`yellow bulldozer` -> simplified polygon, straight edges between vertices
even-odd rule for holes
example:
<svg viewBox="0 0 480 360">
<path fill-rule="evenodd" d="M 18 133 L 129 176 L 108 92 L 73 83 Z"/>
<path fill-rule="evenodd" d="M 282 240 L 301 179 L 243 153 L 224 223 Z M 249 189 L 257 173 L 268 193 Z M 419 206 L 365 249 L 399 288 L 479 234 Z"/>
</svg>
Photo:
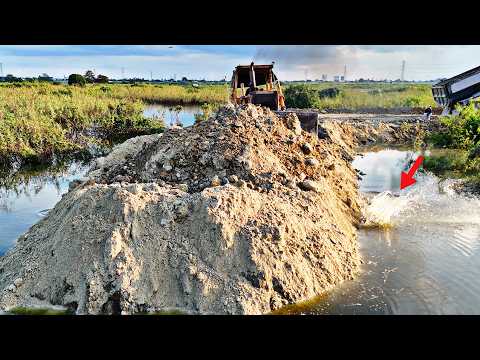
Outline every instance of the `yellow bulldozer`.
<svg viewBox="0 0 480 360">
<path fill-rule="evenodd" d="M 253 62 L 249 65 L 238 65 L 233 72 L 231 84 L 231 102 L 238 105 L 243 104 L 250 103 L 267 107 L 275 111 L 286 109 L 285 104 L 285 100 L 280 82 L 273 72 L 273 63 L 269 65 L 255 65 Z"/>
<path fill-rule="evenodd" d="M 233 72 L 231 84 L 231 94 L 230 99 L 233 104 L 238 105 L 250 103 L 270 108 L 273 111 L 279 116 L 285 116 L 291 113 L 296 114 L 301 124 L 302 128 L 306 131 L 313 132 L 320 136 L 324 136 L 319 127 L 319 116 L 318 111 L 305 109 L 286 109 L 284 94 L 279 80 L 273 72 L 273 63 L 269 65 L 255 65 L 253 62 L 249 65 L 238 65 Z"/>
</svg>

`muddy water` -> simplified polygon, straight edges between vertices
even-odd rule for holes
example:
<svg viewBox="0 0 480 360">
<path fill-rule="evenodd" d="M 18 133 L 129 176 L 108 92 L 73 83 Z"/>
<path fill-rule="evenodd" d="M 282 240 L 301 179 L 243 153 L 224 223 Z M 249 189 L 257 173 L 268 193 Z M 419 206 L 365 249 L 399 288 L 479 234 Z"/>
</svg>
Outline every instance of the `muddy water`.
<svg viewBox="0 0 480 360">
<path fill-rule="evenodd" d="M 399 191 L 400 172 L 416 154 L 410 151 L 384 150 L 365 154 L 361 157 L 357 157 L 353 165 L 365 174 L 359 188 L 372 200 L 366 215 L 373 223 L 382 224 L 382 228 L 362 229 L 359 234 L 360 249 L 364 262 L 359 277 L 312 301 L 282 309 L 286 313 L 327 314 L 480 314 L 480 199 L 457 195 L 451 189 L 451 180 L 441 181 L 431 174 L 417 174 L 417 184 Z"/>
<path fill-rule="evenodd" d="M 68 191 L 68 185 L 70 181 L 83 177 L 86 173 L 88 169 L 88 165 L 84 163 L 76 162 L 57 168 L 48 168 L 43 170 L 33 169 L 32 171 L 23 173 L 16 181 L 9 182 L 9 185 L 0 186 L 0 256 L 13 247 L 18 237 L 25 232 L 34 224 L 40 220 L 61 198 L 62 195 Z"/>
</svg>

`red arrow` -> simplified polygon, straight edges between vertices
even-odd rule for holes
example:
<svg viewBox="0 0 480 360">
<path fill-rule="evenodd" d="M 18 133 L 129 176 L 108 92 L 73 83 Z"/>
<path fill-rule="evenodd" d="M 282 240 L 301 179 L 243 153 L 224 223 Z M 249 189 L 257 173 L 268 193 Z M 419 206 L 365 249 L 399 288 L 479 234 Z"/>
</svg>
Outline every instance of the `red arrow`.
<svg viewBox="0 0 480 360">
<path fill-rule="evenodd" d="M 402 172 L 401 174 L 400 189 L 403 189 L 411 185 L 412 185 L 417 182 L 416 181 L 413 177 L 415 173 L 416 172 L 423 161 L 424 160 L 423 156 L 419 156 L 408 172 L 409 173 Z"/>
</svg>

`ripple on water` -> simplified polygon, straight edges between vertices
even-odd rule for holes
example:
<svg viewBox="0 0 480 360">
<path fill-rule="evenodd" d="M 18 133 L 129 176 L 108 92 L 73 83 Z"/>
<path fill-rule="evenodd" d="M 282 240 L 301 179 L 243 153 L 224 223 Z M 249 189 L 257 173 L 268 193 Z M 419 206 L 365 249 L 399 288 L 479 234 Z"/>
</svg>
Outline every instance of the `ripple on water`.
<svg viewBox="0 0 480 360">
<path fill-rule="evenodd" d="M 366 210 L 366 218 L 372 224 L 383 225 L 387 224 L 391 227 L 360 229 L 359 234 L 360 251 L 365 261 L 360 275 L 356 280 L 347 282 L 323 296 L 323 300 L 302 311 L 320 314 L 336 313 L 349 314 L 480 314 L 480 199 L 456 194 L 452 189 L 453 181 L 442 181 L 430 174 L 416 174 L 416 185 L 400 191 L 398 180 L 408 161 L 415 157 L 415 153 L 395 150 L 386 150 L 368 154 L 354 161 L 354 167 L 366 173 L 360 185 L 362 191 L 377 192 L 369 195 L 371 204 Z"/>
</svg>

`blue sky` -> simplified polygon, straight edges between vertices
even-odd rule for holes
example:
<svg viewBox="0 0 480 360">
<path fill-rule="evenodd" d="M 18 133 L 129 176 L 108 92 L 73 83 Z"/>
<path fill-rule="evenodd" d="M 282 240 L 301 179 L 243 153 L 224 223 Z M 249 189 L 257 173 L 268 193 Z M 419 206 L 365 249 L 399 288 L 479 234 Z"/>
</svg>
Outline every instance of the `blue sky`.
<svg viewBox="0 0 480 360">
<path fill-rule="evenodd" d="M 151 71 L 154 78 L 179 78 L 183 77 L 216 80 L 225 77 L 229 78 L 235 65 L 248 63 L 253 60 L 258 63 L 275 61 L 276 72 L 280 79 L 286 80 L 319 78 L 325 73 L 330 80 L 335 75 L 342 74 L 347 65 L 347 79 L 367 78 L 382 79 L 395 79 L 400 77 L 402 60 L 406 60 L 405 76 L 406 80 L 425 80 L 452 76 L 476 66 L 480 65 L 480 46 L 451 46 L 387 45 L 269 46 L 207 45 L 203 46 L 169 45 L 91 45 L 73 46 L 69 45 L 21 46 L 0 45 L 0 61 L 3 65 L 3 73 L 26 77 L 47 73 L 52 76 L 62 78 L 72 73 L 84 73 L 89 68 L 113 78 L 121 77 L 123 68 L 126 77 L 139 77 L 150 78 Z"/>
</svg>

